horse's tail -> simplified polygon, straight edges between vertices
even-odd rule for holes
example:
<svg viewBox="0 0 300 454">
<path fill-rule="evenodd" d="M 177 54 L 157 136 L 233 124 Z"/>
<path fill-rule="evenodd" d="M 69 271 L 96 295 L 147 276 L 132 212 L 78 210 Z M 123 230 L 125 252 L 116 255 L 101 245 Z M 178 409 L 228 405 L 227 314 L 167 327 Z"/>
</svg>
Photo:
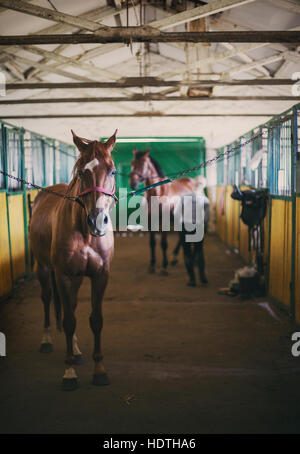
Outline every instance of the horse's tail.
<svg viewBox="0 0 300 454">
<path fill-rule="evenodd" d="M 54 271 L 51 271 L 51 278 L 53 294 L 54 306 L 55 315 L 56 319 L 56 325 L 58 330 L 61 331 L 61 312 L 62 314 L 61 308 L 61 304 L 57 288 Z"/>
</svg>

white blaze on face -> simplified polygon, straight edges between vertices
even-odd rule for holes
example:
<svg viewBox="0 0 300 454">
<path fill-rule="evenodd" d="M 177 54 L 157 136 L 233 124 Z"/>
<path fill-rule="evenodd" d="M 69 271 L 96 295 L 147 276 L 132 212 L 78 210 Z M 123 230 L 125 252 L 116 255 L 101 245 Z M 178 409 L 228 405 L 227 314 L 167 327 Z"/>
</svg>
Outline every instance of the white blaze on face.
<svg viewBox="0 0 300 454">
<path fill-rule="evenodd" d="M 96 226 L 99 231 L 103 234 L 106 233 L 107 226 L 108 222 L 108 218 L 109 214 L 106 210 L 101 210 L 97 216 L 96 221 Z"/>
<path fill-rule="evenodd" d="M 87 169 L 91 171 L 92 173 L 94 169 L 98 164 L 99 166 L 99 162 L 98 159 L 94 158 L 96 159 L 94 159 L 85 165 L 84 169 L 86 170 Z"/>
</svg>

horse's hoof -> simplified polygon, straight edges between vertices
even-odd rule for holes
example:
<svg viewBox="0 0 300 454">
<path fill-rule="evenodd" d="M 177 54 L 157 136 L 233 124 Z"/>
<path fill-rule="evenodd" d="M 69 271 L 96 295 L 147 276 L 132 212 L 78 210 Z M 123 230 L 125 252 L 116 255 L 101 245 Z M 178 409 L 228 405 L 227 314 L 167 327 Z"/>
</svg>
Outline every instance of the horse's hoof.
<svg viewBox="0 0 300 454">
<path fill-rule="evenodd" d="M 194 287 L 196 287 L 196 283 L 193 281 L 189 281 L 187 284 L 187 286 Z"/>
<path fill-rule="evenodd" d="M 168 276 L 168 271 L 165 269 L 161 269 L 159 274 L 162 276 Z"/>
<path fill-rule="evenodd" d="M 77 365 L 82 365 L 84 362 L 84 358 L 82 354 L 77 354 L 79 355 L 74 355 L 75 361 L 74 359 L 74 364 Z"/>
<path fill-rule="evenodd" d="M 201 278 L 200 279 L 202 284 L 207 284 L 208 282 L 207 278 L 205 277 Z"/>
<path fill-rule="evenodd" d="M 78 383 L 77 378 L 63 378 L 62 383 L 62 390 L 65 391 L 73 391 L 77 389 L 78 387 Z"/>
<path fill-rule="evenodd" d="M 104 374 L 94 374 L 93 377 L 93 384 L 96 386 L 103 386 L 110 385 L 110 381 L 106 373 L 102 373 Z"/>
<path fill-rule="evenodd" d="M 178 262 L 178 259 L 174 259 L 171 261 L 171 265 L 173 266 L 176 266 Z"/>
<path fill-rule="evenodd" d="M 42 343 L 40 347 L 40 352 L 43 353 L 49 353 L 53 351 L 53 345 L 50 343 Z"/>
<path fill-rule="evenodd" d="M 151 265 L 150 265 L 148 269 L 149 274 L 154 274 L 155 272 L 155 267 Z"/>
</svg>

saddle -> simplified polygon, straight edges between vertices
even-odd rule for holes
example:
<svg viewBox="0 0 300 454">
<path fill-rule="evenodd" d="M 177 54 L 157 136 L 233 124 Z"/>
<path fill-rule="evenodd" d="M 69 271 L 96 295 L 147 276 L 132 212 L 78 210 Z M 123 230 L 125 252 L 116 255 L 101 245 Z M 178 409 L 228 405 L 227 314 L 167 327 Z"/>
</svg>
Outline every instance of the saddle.
<svg viewBox="0 0 300 454">
<path fill-rule="evenodd" d="M 241 218 L 244 223 L 251 228 L 258 226 L 261 224 L 266 215 L 267 205 L 267 201 L 268 197 L 265 191 L 258 191 L 250 190 L 240 191 L 236 185 L 234 185 L 234 190 L 231 195 L 232 199 L 239 200 L 242 202 L 242 207 Z"/>
<path fill-rule="evenodd" d="M 244 223 L 248 226 L 248 251 L 251 252 L 251 236 L 253 240 L 253 246 L 256 251 L 256 259 L 258 271 L 263 275 L 264 269 L 263 257 L 264 245 L 264 226 L 263 221 L 266 215 L 267 209 L 267 202 L 268 196 L 266 192 L 262 190 L 257 191 L 251 190 L 240 191 L 236 185 L 234 185 L 234 190 L 231 195 L 233 199 L 241 201 L 242 205 L 241 218 Z"/>
</svg>

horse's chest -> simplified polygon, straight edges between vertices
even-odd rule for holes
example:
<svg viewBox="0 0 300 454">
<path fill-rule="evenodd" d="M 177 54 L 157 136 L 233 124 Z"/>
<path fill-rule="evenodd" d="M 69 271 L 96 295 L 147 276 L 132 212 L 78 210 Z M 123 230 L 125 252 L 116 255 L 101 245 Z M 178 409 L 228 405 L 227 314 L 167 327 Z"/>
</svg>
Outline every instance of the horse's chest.
<svg viewBox="0 0 300 454">
<path fill-rule="evenodd" d="M 91 247 L 84 244 L 80 249 L 75 252 L 70 259 L 70 265 L 72 269 L 76 270 L 76 274 L 87 275 L 96 273 L 101 271 L 103 267 L 104 263 L 103 259 L 99 252 Z"/>
</svg>

